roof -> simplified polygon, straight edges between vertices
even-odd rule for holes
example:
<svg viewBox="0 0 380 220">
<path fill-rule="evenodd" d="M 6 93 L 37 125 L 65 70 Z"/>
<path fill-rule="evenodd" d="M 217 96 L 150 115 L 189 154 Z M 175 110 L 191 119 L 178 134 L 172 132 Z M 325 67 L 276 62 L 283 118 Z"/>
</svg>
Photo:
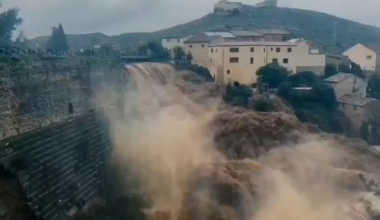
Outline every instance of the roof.
<svg viewBox="0 0 380 220">
<path fill-rule="evenodd" d="M 210 36 L 212 37 L 205 35 L 207 34 L 201 33 L 197 33 L 199 34 L 196 34 L 183 42 L 186 43 L 207 43 L 214 39 L 218 37 L 219 36 Z"/>
<path fill-rule="evenodd" d="M 363 44 L 363 45 L 377 54 L 380 54 L 380 44 L 378 43 L 374 43 L 372 44 Z"/>
<path fill-rule="evenodd" d="M 296 43 L 300 41 L 304 41 L 302 40 L 304 39 L 298 38 L 294 39 L 291 39 L 286 42 Z"/>
<path fill-rule="evenodd" d="M 347 58 L 348 57 L 343 55 L 337 54 L 329 54 L 325 53 L 326 56 L 329 57 L 341 59 Z"/>
<path fill-rule="evenodd" d="M 229 32 L 204 32 L 204 34 L 210 37 L 216 36 L 220 36 L 224 38 L 234 38 L 235 36 Z"/>
<path fill-rule="evenodd" d="M 352 105 L 359 106 L 364 106 L 371 102 L 372 101 L 376 101 L 376 99 L 372 98 L 364 98 L 357 95 L 347 94 L 339 98 L 338 102 Z"/>
<path fill-rule="evenodd" d="M 239 30 L 238 30 L 234 31 L 231 31 L 231 33 L 235 36 L 243 36 L 241 37 L 248 36 L 262 36 L 262 34 L 256 31 Z"/>
<path fill-rule="evenodd" d="M 273 34 L 286 35 L 290 35 L 290 34 L 287 30 L 283 29 L 260 29 L 262 30 L 258 30 L 258 32 L 264 35 Z"/>
<path fill-rule="evenodd" d="M 277 42 L 259 41 L 223 41 L 225 42 L 220 42 L 213 45 L 211 46 L 297 46 L 297 44 L 288 42 Z"/>
<path fill-rule="evenodd" d="M 312 90 L 312 87 L 292 87 L 293 90 Z"/>
<path fill-rule="evenodd" d="M 207 43 L 213 40 L 214 39 L 221 37 L 224 38 L 232 38 L 236 37 L 229 32 L 205 32 L 203 33 L 199 33 L 192 36 L 188 39 L 183 42 L 186 43 Z"/>
<path fill-rule="evenodd" d="M 345 79 L 350 78 L 348 77 L 352 77 L 355 75 L 348 73 L 340 73 L 336 74 L 332 76 L 325 79 L 323 80 L 326 82 L 337 83 L 343 81 Z"/>
<path fill-rule="evenodd" d="M 188 37 L 189 36 L 172 36 L 168 37 L 164 37 L 161 39 L 180 39 Z"/>
</svg>

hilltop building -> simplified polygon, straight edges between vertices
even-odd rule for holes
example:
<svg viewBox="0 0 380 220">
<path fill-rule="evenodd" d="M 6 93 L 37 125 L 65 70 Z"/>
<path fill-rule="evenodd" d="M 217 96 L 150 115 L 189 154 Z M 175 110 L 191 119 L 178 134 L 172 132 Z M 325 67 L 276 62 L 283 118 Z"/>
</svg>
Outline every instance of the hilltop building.
<svg viewBox="0 0 380 220">
<path fill-rule="evenodd" d="M 213 41 L 209 47 L 209 63 L 207 66 L 215 79 L 216 83 L 221 85 L 234 82 L 238 82 L 243 84 L 250 85 L 257 82 L 257 78 L 256 73 L 259 68 L 269 63 L 276 62 L 283 66 L 294 73 L 304 71 L 312 71 L 319 75 L 324 74 L 325 63 L 326 59 L 324 54 L 315 53 L 311 53 L 311 48 L 307 41 L 288 42 L 248 41 L 229 41 Z"/>
<path fill-rule="evenodd" d="M 260 2 L 256 4 L 256 7 L 277 7 L 277 0 L 265 0 L 262 2 Z"/>
<path fill-rule="evenodd" d="M 344 52 L 343 55 L 348 57 L 351 60 L 357 64 L 360 65 L 361 69 L 368 72 L 373 72 L 380 69 L 380 44 L 362 44 L 358 43 Z"/>
<path fill-rule="evenodd" d="M 230 2 L 226 0 L 220 0 L 218 3 L 214 4 L 214 12 L 221 11 L 232 11 L 237 10 L 241 12 L 243 11 L 242 3 L 240 2 Z"/>
</svg>

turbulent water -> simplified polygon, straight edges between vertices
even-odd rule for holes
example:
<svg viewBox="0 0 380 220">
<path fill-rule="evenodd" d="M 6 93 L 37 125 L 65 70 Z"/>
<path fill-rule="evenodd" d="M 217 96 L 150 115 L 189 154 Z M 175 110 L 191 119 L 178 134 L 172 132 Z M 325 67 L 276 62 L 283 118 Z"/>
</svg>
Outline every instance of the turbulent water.
<svg viewBox="0 0 380 220">
<path fill-rule="evenodd" d="M 234 130 L 241 132 L 232 135 L 228 140 L 235 148 L 250 149 L 258 146 L 249 146 L 249 137 L 240 135 L 251 131 L 251 127 L 259 126 L 260 116 L 253 112 L 249 114 L 241 110 L 231 111 L 220 103 L 220 98 L 197 96 L 192 94 L 202 92 L 205 88 L 199 85 L 187 90 L 179 89 L 178 85 L 189 85 L 186 74 L 176 72 L 170 65 L 147 63 L 143 64 L 125 65 L 130 79 L 124 97 L 123 117 L 112 112 L 107 112 L 114 144 L 114 162 L 120 167 L 125 168 L 124 179 L 125 189 L 130 188 L 132 182 L 138 181 L 139 192 L 145 196 L 150 208 L 144 211 L 148 218 L 162 220 L 197 219 L 208 220 L 212 219 L 271 220 L 317 220 L 368 219 L 377 213 L 377 197 L 373 195 L 375 190 L 364 186 L 370 175 L 366 170 L 352 170 L 352 161 L 356 161 L 356 156 L 347 152 L 339 143 L 303 133 L 296 143 L 274 149 L 258 158 L 253 158 L 247 154 L 246 160 L 231 160 L 214 139 L 219 129 L 226 129 L 222 123 L 214 124 L 222 112 L 225 120 L 239 115 L 239 121 L 230 120 L 228 126 L 235 126 Z M 261 115 L 263 125 L 273 123 L 276 113 L 269 113 Z M 264 131 L 276 138 L 276 134 L 272 131 Z M 372 178 L 372 185 L 377 182 L 377 178 Z M 236 147 L 236 142 L 245 145 Z M 199 97 L 207 101 L 200 102 Z M 364 159 L 358 163 L 367 163 Z"/>
</svg>

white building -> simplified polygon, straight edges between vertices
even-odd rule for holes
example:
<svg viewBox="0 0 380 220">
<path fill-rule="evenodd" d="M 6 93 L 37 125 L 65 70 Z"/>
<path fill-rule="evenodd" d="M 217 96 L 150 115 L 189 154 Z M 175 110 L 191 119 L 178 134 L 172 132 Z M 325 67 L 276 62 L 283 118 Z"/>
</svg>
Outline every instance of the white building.
<svg viewBox="0 0 380 220">
<path fill-rule="evenodd" d="M 262 2 L 260 2 L 256 4 L 256 7 L 277 7 L 277 0 L 265 0 Z"/>
<path fill-rule="evenodd" d="M 226 0 L 220 0 L 218 3 L 214 4 L 214 12 L 221 11 L 230 11 L 237 10 L 241 12 L 243 11 L 242 4 L 241 2 L 229 2 Z"/>
<path fill-rule="evenodd" d="M 348 57 L 351 60 L 357 64 L 360 65 L 361 69 L 365 71 L 375 71 L 379 69 L 380 69 L 380 60 L 379 56 L 380 52 L 380 44 L 370 44 L 366 45 L 358 43 L 344 52 L 343 55 Z"/>
<path fill-rule="evenodd" d="M 174 48 L 178 46 L 183 48 L 184 46 L 184 42 L 188 39 L 192 37 L 192 35 L 185 37 L 172 37 L 164 38 L 161 40 L 161 44 L 163 48 L 169 51 L 173 52 L 173 48 Z"/>
<path fill-rule="evenodd" d="M 282 66 L 294 73 L 305 71 L 311 71 L 319 75 L 325 74 L 324 73 L 326 59 L 324 54 L 312 53 L 312 48 L 307 41 L 286 42 L 249 41 L 242 42 L 236 41 L 218 41 L 210 42 L 209 49 L 209 63 L 207 66 L 218 84 L 226 84 L 230 82 L 237 82 L 248 85 L 252 84 L 257 82 L 257 78 L 256 73 L 259 68 L 273 62 L 277 62 Z"/>
<path fill-rule="evenodd" d="M 209 54 L 208 50 L 210 42 L 218 41 L 227 40 L 225 41 L 234 40 L 235 36 L 229 32 L 202 32 L 204 33 L 199 33 L 194 35 L 184 42 L 184 49 L 186 53 L 191 53 L 193 58 L 193 59 L 192 63 L 206 67 L 208 67 L 209 61 Z"/>
</svg>

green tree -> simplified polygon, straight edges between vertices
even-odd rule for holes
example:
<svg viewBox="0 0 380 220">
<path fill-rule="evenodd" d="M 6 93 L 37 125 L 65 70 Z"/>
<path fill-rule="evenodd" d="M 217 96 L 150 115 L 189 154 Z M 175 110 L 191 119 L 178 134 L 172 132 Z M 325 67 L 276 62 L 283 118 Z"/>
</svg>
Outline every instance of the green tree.
<svg viewBox="0 0 380 220">
<path fill-rule="evenodd" d="M 182 60 L 186 58 L 186 53 L 184 51 L 182 47 L 178 46 L 177 46 L 173 48 L 174 58 L 176 60 Z"/>
<path fill-rule="evenodd" d="M 271 63 L 264 66 L 259 69 L 256 73 L 261 83 L 267 83 L 269 88 L 278 88 L 279 85 L 283 82 L 287 81 L 290 74 L 290 72 L 285 68 L 281 66 L 276 62 L 275 63 Z"/>
<path fill-rule="evenodd" d="M 335 93 L 332 87 L 322 82 L 317 84 L 316 84 L 312 87 L 313 95 L 312 100 L 316 102 L 318 102 L 330 110 L 336 110 L 338 106 L 337 99 L 335 95 Z"/>
<path fill-rule="evenodd" d="M 151 54 L 151 59 L 155 61 L 166 61 L 170 59 L 170 53 L 164 48 L 159 44 L 153 41 L 148 42 L 148 43 L 140 45 L 139 46 L 137 49 L 137 51 L 141 54 L 145 54 L 149 51 Z"/>
<path fill-rule="evenodd" d="M 299 87 L 304 86 L 311 87 L 320 82 L 320 80 L 318 76 L 313 72 L 308 71 L 304 71 L 304 72 L 297 73 L 289 77 L 290 80 L 293 87 Z"/>
<path fill-rule="evenodd" d="M 213 77 L 212 77 L 210 72 L 207 68 L 197 65 L 191 65 L 186 69 L 188 69 L 194 72 L 200 76 L 201 76 L 207 81 L 214 81 Z"/>
<path fill-rule="evenodd" d="M 326 64 L 325 71 L 325 78 L 331 77 L 332 76 L 338 73 L 337 69 L 336 68 L 333 64 L 328 64 L 327 66 Z"/>
<path fill-rule="evenodd" d="M 380 100 L 380 73 L 376 73 L 372 75 L 369 80 L 367 89 L 367 93 L 370 97 L 375 98 L 379 100 Z"/>
<path fill-rule="evenodd" d="M 105 44 L 101 44 L 98 52 L 100 53 L 98 54 L 105 55 L 109 55 L 109 56 L 113 54 L 113 48 L 112 44 L 108 44 L 109 43 Z"/>
<path fill-rule="evenodd" d="M 367 78 L 366 77 L 361 68 L 360 65 L 357 64 L 353 62 L 351 62 L 350 74 L 351 73 L 355 74 L 359 77 L 363 79 Z"/>
<path fill-rule="evenodd" d="M 15 40 L 15 45 L 20 48 L 26 48 L 27 46 L 27 41 L 28 41 L 23 32 L 24 31 L 20 31 L 19 35 L 18 36 Z"/>
<path fill-rule="evenodd" d="M 223 100 L 228 103 L 232 105 L 237 106 L 248 107 L 249 98 L 252 97 L 252 89 L 249 87 L 245 85 L 240 85 L 237 81 L 236 83 L 227 85 L 225 93 L 223 97 Z"/>
<path fill-rule="evenodd" d="M 13 33 L 19 25 L 21 25 L 23 20 L 20 18 L 18 16 L 19 9 L 17 8 L 12 8 L 0 13 L 0 45 L 6 46 L 7 44 L 8 46 L 11 41 L 11 40 Z M 0 9 L 1 7 L 1 0 L 0 1 Z"/>
<path fill-rule="evenodd" d="M 289 82 L 284 82 L 280 84 L 278 90 L 278 95 L 282 98 L 286 98 L 290 96 L 291 94 L 292 84 Z"/>
<path fill-rule="evenodd" d="M 190 51 L 186 56 L 186 59 L 191 62 L 193 59 L 193 57 Z"/>
<path fill-rule="evenodd" d="M 68 51 L 69 49 L 68 43 L 67 42 L 65 33 L 62 25 L 60 23 L 58 27 L 59 28 L 53 28 L 52 34 L 48 42 L 47 47 L 49 49 L 54 49 L 64 51 Z"/>
</svg>

